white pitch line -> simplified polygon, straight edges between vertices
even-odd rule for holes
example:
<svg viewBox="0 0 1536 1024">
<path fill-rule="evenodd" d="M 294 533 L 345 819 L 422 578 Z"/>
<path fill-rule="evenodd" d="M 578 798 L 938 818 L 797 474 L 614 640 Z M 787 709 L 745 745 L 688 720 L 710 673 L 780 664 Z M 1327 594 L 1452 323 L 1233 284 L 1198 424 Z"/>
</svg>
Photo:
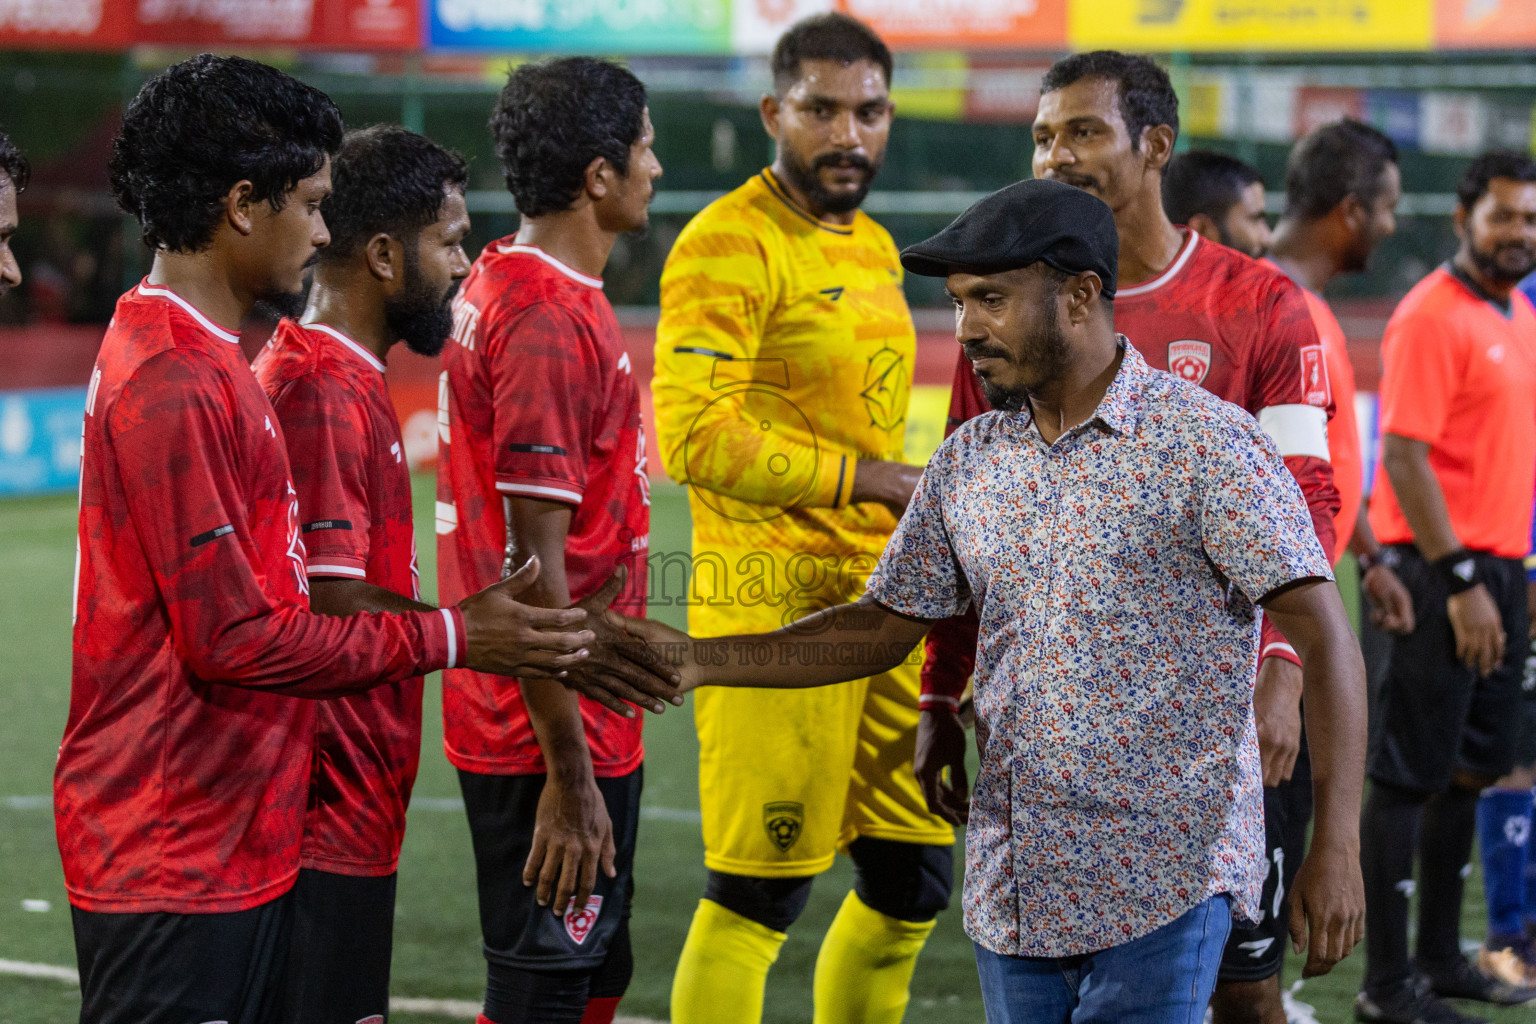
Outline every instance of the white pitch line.
<svg viewBox="0 0 1536 1024">
<path fill-rule="evenodd" d="M 641 807 L 641 819 L 696 824 L 702 821 L 700 810 L 647 805 Z M 52 795 L 12 795 L 0 798 L 0 805 L 7 809 L 24 811 L 49 810 L 53 805 Z M 437 812 L 462 812 L 464 808 L 462 799 L 455 797 L 415 797 L 410 804 L 410 809 Z"/>
<path fill-rule="evenodd" d="M 440 1016 L 453 1019 L 474 1020 L 480 1012 L 481 1003 L 466 1000 L 390 997 L 390 1012 L 411 1013 Z M 79 985 L 79 974 L 74 968 L 46 964 L 0 959 L 0 975 L 6 975 L 58 981 L 74 986 Z M 649 1018 L 619 1016 L 615 1018 L 615 1024 L 666 1024 Z"/>
</svg>

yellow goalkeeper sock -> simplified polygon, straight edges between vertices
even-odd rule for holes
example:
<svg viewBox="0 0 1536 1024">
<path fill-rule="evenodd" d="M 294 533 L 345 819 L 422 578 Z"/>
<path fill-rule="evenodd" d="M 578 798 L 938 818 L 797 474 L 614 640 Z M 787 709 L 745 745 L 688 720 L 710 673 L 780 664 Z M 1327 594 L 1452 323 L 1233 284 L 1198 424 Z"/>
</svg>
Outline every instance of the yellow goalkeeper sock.
<svg viewBox="0 0 1536 1024">
<path fill-rule="evenodd" d="M 823 941 L 814 973 L 814 1024 L 899 1024 L 909 1000 L 909 987 L 918 957 L 936 922 L 911 923 L 891 918 L 867 906 L 853 891 L 849 893 Z"/>
<path fill-rule="evenodd" d="M 760 1024 L 767 976 L 787 935 L 746 918 L 710 900 L 701 900 L 694 916 L 675 973 L 671 997 L 671 1024 Z"/>
</svg>

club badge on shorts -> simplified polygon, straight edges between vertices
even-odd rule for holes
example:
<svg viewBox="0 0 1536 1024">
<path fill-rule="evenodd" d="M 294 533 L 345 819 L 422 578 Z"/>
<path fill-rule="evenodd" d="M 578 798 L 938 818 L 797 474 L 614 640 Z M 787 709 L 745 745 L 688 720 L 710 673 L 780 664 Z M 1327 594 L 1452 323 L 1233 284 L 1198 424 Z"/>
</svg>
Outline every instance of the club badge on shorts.
<svg viewBox="0 0 1536 1024">
<path fill-rule="evenodd" d="M 1167 353 L 1167 364 L 1170 372 L 1196 385 L 1203 383 L 1211 367 L 1212 346 L 1206 342 L 1195 340 L 1180 340 L 1169 343 Z"/>
<path fill-rule="evenodd" d="M 573 896 L 563 918 L 565 930 L 570 937 L 578 946 L 582 945 L 591 933 L 598 917 L 603 900 L 603 896 L 593 895 L 588 897 L 586 908 L 576 909 L 575 900 Z"/>
<path fill-rule="evenodd" d="M 775 802 L 765 804 L 763 809 L 765 829 L 771 841 L 782 852 L 787 852 L 797 841 L 803 829 L 804 805 L 798 802 Z"/>
</svg>

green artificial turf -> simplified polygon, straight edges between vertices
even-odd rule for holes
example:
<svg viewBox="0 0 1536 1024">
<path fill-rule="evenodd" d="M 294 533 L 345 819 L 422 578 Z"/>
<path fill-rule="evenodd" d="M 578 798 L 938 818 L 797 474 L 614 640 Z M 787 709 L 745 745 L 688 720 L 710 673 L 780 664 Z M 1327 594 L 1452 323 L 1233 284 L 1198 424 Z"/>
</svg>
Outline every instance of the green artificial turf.
<svg viewBox="0 0 1536 1024">
<path fill-rule="evenodd" d="M 0 666 L 0 960 L 72 966 L 73 946 L 47 795 L 57 745 L 67 713 L 71 584 L 74 560 L 75 498 L 63 497 L 0 501 L 0 634 L 6 639 L 6 656 Z M 471 850 L 452 771 L 440 752 L 440 716 L 436 689 L 429 684 L 422 769 L 401 866 L 392 991 L 399 996 L 478 1000 L 482 978 Z M 685 708 L 648 721 L 646 814 L 640 834 L 637 902 L 633 921 L 636 974 L 622 1013 L 665 1020 L 671 973 L 703 884 L 702 846 L 697 823 L 696 749 L 690 712 Z M 770 978 L 765 1020 L 776 1024 L 810 1020 L 812 974 L 818 942 L 852 881 L 848 863 L 843 859 L 817 882 L 810 905 L 794 929 Z M 982 1021 L 982 1013 L 969 944 L 953 907 L 942 918 L 917 968 L 910 1022 Z M 21 979 L 0 972 L 0 1024 L 54 1024 L 74 1018 L 78 992 L 58 981 Z M 1361 967 L 1358 954 L 1328 978 L 1306 983 L 1298 997 L 1316 1006 L 1320 1021 L 1346 1021 Z M 652 551 L 687 551 L 687 502 L 680 488 L 659 484 L 653 491 Z M 423 585 L 430 593 L 435 579 L 431 479 L 420 477 L 416 492 Z M 1482 936 L 1482 895 L 1475 870 L 1465 900 L 1464 935 Z M 1488 1013 L 1498 1021 L 1532 1020 L 1531 1010 Z M 657 615 L 681 625 L 682 608 L 660 608 Z M 403 1024 L 443 1019 L 402 1013 L 391 1018 Z M 22 900 L 48 900 L 46 912 L 24 911 Z"/>
</svg>

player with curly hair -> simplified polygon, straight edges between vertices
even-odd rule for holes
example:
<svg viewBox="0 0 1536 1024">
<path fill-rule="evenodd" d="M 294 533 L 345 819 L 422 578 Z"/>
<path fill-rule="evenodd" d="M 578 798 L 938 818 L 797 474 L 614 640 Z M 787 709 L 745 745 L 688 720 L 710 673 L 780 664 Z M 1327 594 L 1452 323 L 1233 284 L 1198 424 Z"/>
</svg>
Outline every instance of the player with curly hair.
<svg viewBox="0 0 1536 1024">
<path fill-rule="evenodd" d="M 11 239 L 18 227 L 17 201 L 19 193 L 26 188 L 30 175 L 30 165 L 25 157 L 5 133 L 0 133 L 0 296 L 21 283 L 22 274 L 11 249 Z"/>
</svg>

